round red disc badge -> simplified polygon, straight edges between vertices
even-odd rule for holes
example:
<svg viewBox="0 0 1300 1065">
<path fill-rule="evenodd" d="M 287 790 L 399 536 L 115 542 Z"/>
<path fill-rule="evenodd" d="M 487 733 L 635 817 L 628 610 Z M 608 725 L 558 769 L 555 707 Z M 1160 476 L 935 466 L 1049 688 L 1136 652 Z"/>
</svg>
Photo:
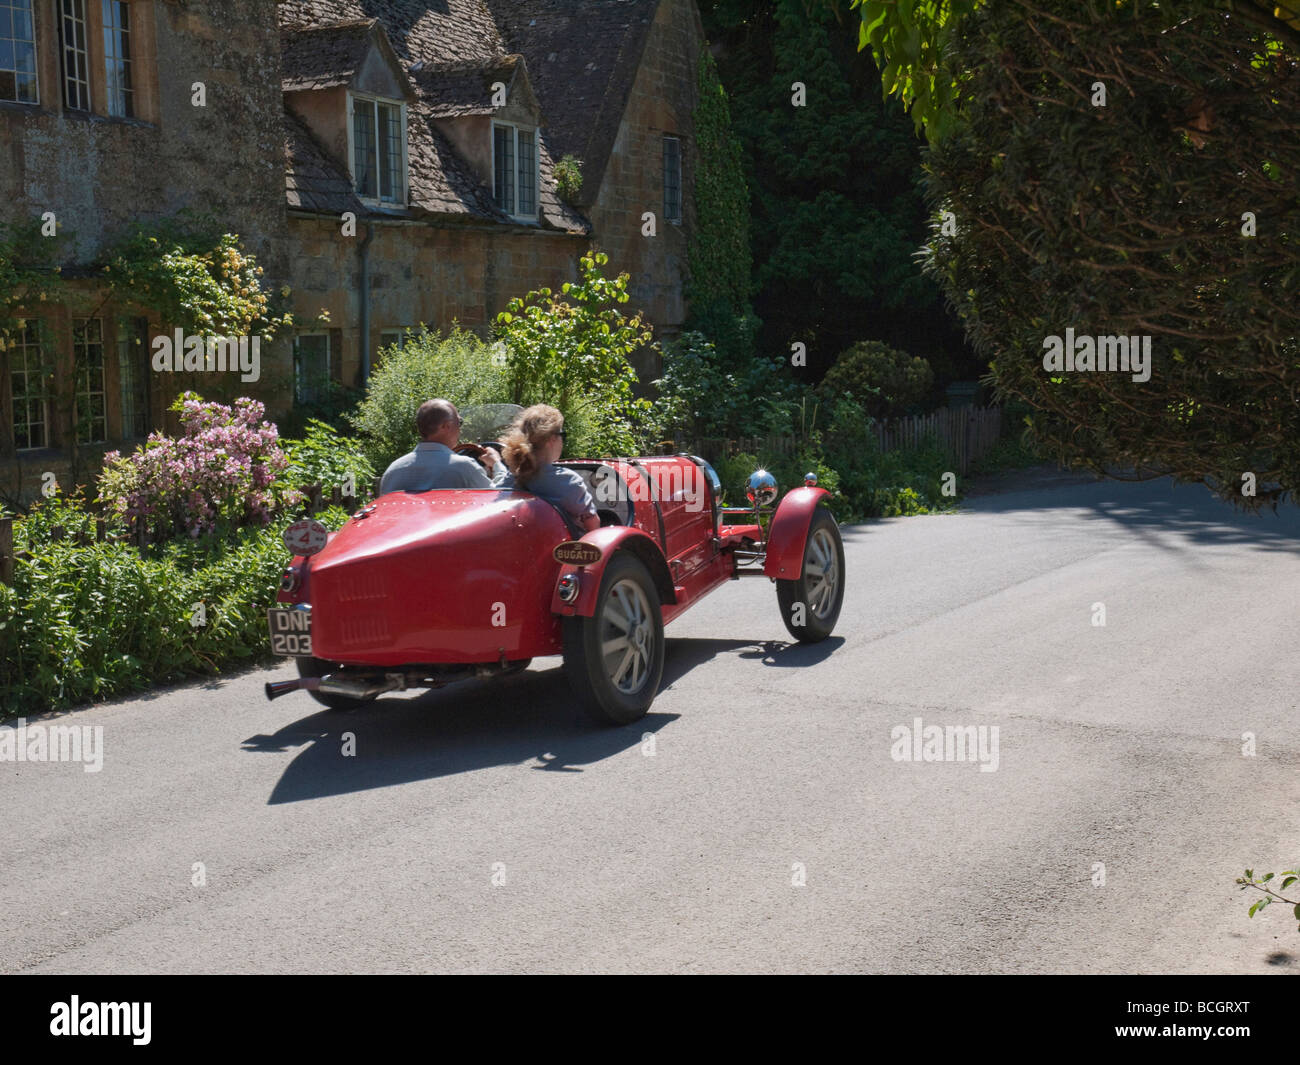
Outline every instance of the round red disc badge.
<svg viewBox="0 0 1300 1065">
<path fill-rule="evenodd" d="M 292 554 L 308 556 L 321 551 L 326 545 L 328 537 L 328 529 L 316 519 L 306 518 L 293 523 L 286 528 L 282 535 L 286 547 Z"/>
</svg>

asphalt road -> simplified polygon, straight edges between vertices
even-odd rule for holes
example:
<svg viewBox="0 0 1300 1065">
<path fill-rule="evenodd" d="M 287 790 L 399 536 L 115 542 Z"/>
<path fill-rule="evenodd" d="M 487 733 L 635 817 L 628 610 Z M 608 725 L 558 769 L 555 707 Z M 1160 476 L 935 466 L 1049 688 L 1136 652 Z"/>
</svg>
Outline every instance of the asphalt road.
<svg viewBox="0 0 1300 1065">
<path fill-rule="evenodd" d="M 1233 879 L 1246 867 L 1280 871 L 1298 860 L 1300 509 L 1255 518 L 1232 513 L 1199 489 L 1045 478 L 1028 489 L 975 496 L 959 514 L 888 520 L 845 529 L 849 587 L 836 636 L 816 647 L 790 646 L 767 581 L 729 583 L 670 627 L 663 691 L 644 722 L 615 731 L 588 726 L 571 708 L 557 658 L 512 678 L 390 698 L 354 714 L 330 714 L 299 693 L 268 704 L 261 687 L 292 669 L 257 670 L 81 711 L 54 721 L 103 727 L 104 767 L 0 762 L 0 806 L 7 816 L 0 856 L 0 972 L 173 972 L 684 971 L 1300 973 L 1300 936 L 1286 906 L 1250 919 Z M 896 761 L 895 726 L 985 726 L 999 730 L 996 772 L 971 761 Z M 355 756 L 343 756 L 343 732 L 355 733 Z M 1243 755 L 1243 733 L 1255 735 L 1255 755 Z"/>
</svg>

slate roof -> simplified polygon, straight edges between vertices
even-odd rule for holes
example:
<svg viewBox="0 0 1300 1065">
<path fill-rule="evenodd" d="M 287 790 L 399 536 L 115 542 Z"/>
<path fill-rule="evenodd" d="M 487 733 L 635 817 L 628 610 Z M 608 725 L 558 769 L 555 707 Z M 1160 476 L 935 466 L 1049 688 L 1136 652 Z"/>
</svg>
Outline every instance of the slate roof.
<svg viewBox="0 0 1300 1065">
<path fill-rule="evenodd" d="M 349 21 L 327 26 L 281 31 L 282 89 L 288 91 L 330 88 L 349 83 L 369 50 L 371 29 L 377 24 L 375 19 Z"/>
<path fill-rule="evenodd" d="M 508 48 L 525 56 L 530 79 L 544 111 L 548 133 L 557 158 L 570 152 L 583 161 L 582 203 L 591 203 L 597 195 L 660 0 L 487 0 Z"/>
<path fill-rule="evenodd" d="M 278 9 L 281 29 L 378 18 L 395 52 L 405 66 L 420 61 L 432 63 L 494 58 L 505 54 L 500 34 L 490 12 L 481 0 L 279 0 Z"/>
<path fill-rule="evenodd" d="M 430 113 L 438 117 L 456 117 L 490 114 L 495 110 L 491 100 L 493 83 L 500 82 L 510 86 L 522 57 L 512 55 L 486 60 L 473 60 L 425 66 L 411 76 L 422 99 L 429 105 Z"/>
<path fill-rule="evenodd" d="M 361 215 L 364 209 L 354 193 L 350 179 L 315 139 L 306 124 L 286 107 L 284 111 L 284 126 L 286 134 L 285 161 L 286 197 L 289 208 L 334 214 L 351 211 Z"/>
<path fill-rule="evenodd" d="M 364 57 L 376 19 L 417 94 L 408 108 L 408 156 L 411 212 L 488 225 L 513 222 L 493 205 L 490 193 L 434 122 L 491 113 L 490 85 L 497 80 L 510 84 L 524 70 L 541 106 L 539 207 L 543 225 L 580 233 L 590 233 L 590 224 L 580 211 L 558 199 L 553 178 L 554 161 L 569 152 L 583 160 L 584 198 L 588 203 L 597 194 L 659 0 L 279 0 L 285 91 L 327 88 L 348 84 Z M 344 162 L 332 160 L 298 118 L 286 112 L 286 192 L 290 206 L 305 210 L 366 212 L 353 194 Z"/>
</svg>

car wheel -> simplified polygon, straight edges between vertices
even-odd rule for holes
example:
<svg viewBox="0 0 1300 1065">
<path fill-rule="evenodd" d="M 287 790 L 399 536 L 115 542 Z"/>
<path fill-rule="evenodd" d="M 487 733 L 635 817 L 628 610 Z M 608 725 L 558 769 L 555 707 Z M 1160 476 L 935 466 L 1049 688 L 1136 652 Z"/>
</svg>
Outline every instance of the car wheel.
<svg viewBox="0 0 1300 1065">
<path fill-rule="evenodd" d="M 828 510 L 819 506 L 814 512 L 808 530 L 801 577 L 795 580 L 777 580 L 777 593 L 782 619 L 787 629 L 796 640 L 806 643 L 817 642 L 826 638 L 833 630 L 841 609 L 844 592 L 845 563 L 842 541 L 837 524 Z"/>
<path fill-rule="evenodd" d="M 631 554 L 618 553 L 606 565 L 593 616 L 564 619 L 564 665 L 571 685 L 583 708 L 600 723 L 624 726 L 643 717 L 657 693 L 662 673 L 664 654 L 663 620 L 657 591 L 645 566 Z"/>
<path fill-rule="evenodd" d="M 344 711 L 355 709 L 364 704 L 367 700 L 333 693 L 324 693 L 309 690 L 308 694 L 319 703 L 333 710 Z M 339 664 L 315 658 L 298 657 L 296 660 L 299 676 L 304 678 L 324 676 L 337 671 L 341 668 Z"/>
</svg>

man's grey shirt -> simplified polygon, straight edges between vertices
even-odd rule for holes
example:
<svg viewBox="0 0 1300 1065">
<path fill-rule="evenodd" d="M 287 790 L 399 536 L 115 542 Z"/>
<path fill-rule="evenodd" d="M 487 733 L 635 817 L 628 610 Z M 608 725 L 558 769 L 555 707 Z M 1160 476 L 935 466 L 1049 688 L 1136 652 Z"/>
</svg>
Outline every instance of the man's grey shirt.
<svg viewBox="0 0 1300 1065">
<path fill-rule="evenodd" d="M 582 477 L 572 470 L 547 463 L 522 490 L 531 492 L 557 505 L 568 514 L 575 518 L 596 514 L 596 507 Z M 513 474 L 507 474 L 499 487 L 506 488 L 516 488 L 516 480 Z"/>
<path fill-rule="evenodd" d="M 493 478 L 489 478 L 483 466 L 472 458 L 456 454 L 444 444 L 433 442 L 420 442 L 414 451 L 395 460 L 388 468 L 381 479 L 380 494 L 396 491 L 421 492 L 436 489 L 467 489 L 500 487 L 500 483 L 507 473 L 503 462 L 498 461 Z"/>
</svg>

